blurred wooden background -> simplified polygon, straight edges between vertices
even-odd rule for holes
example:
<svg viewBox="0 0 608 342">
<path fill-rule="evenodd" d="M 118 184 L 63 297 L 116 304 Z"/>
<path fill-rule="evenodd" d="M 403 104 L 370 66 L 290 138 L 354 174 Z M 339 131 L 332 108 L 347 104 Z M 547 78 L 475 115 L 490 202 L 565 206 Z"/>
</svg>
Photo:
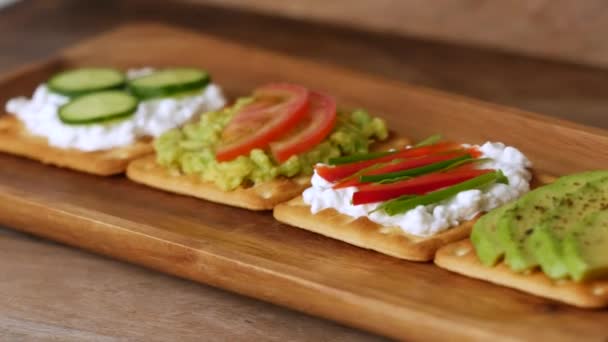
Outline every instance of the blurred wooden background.
<svg viewBox="0 0 608 342">
<path fill-rule="evenodd" d="M 107 29 L 136 20 L 160 21 L 193 29 L 225 39 L 323 63 L 328 63 L 400 81 L 429 87 L 571 120 L 597 127 L 608 128 L 606 117 L 608 110 L 608 69 L 540 58 L 531 58 L 498 49 L 433 41 L 404 34 L 383 33 L 324 22 L 305 20 L 272 15 L 271 9 L 251 11 L 251 6 L 262 6 L 266 0 L 251 0 L 247 10 L 235 10 L 230 4 L 240 5 L 241 0 L 225 0 L 221 6 L 207 3 L 215 0 L 89 0 L 63 0 L 45 1 L 25 0 L 0 11 L 0 71 L 53 54 L 59 49 Z M 289 0 L 275 3 L 268 0 L 266 6 L 302 6 L 303 0 Z M 338 3 L 345 4 L 347 0 L 327 0 L 326 12 L 337 14 Z M 307 0 L 318 12 L 321 0 Z M 370 3 L 374 0 L 352 0 L 354 4 Z M 596 0 L 576 1 L 583 7 Z M 421 7 L 437 1 L 445 2 L 449 0 L 428 0 Z M 400 7 L 414 0 L 400 0 Z M 520 3 L 524 0 L 509 0 L 508 3 Z M 378 6 L 387 0 L 376 0 Z"/>
<path fill-rule="evenodd" d="M 270 0 L 188 0 L 194 2 L 204 2 L 222 6 L 233 7 L 271 14 L 277 14 L 290 17 L 336 23 L 347 26 L 452 42 L 471 44 L 530 55 L 604 67 L 608 67 L 608 19 L 608 0 L 510 0 L 506 1 L 488 0 L 291 0 L 284 1 Z"/>
</svg>

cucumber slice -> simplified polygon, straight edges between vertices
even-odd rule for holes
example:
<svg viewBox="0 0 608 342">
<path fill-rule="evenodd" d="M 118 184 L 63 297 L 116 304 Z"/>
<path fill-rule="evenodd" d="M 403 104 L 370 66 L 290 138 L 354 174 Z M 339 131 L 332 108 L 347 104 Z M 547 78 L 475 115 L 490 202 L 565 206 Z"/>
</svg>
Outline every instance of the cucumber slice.
<svg viewBox="0 0 608 342">
<path fill-rule="evenodd" d="M 180 93 L 201 89 L 207 85 L 210 81 L 209 74 L 203 70 L 191 68 L 171 68 L 154 72 L 151 74 L 134 79 L 128 82 L 129 90 L 140 99 L 144 99 L 173 96 Z"/>
<path fill-rule="evenodd" d="M 126 76 L 119 70 L 108 68 L 83 68 L 65 71 L 58 73 L 51 77 L 47 84 L 48 88 L 52 91 L 70 97 L 74 97 L 98 91 L 113 89 L 117 89 L 124 86 L 126 81 Z"/>
<path fill-rule="evenodd" d="M 101 123 L 130 116 L 137 110 L 138 101 L 135 97 L 123 91 L 110 90 L 81 96 L 74 99 L 59 108 L 59 117 L 61 121 L 67 124 L 80 124 Z"/>
</svg>

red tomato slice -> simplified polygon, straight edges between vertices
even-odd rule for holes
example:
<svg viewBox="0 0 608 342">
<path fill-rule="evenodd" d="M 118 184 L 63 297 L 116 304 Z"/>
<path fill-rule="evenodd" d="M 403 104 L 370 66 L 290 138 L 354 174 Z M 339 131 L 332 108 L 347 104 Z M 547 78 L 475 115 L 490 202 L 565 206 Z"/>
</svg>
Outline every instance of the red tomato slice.
<svg viewBox="0 0 608 342">
<path fill-rule="evenodd" d="M 333 188 L 336 189 L 362 184 L 359 180 L 360 176 L 367 175 L 376 175 L 411 169 L 425 166 L 439 162 L 450 160 L 467 154 L 467 150 L 457 150 L 459 151 L 448 152 L 409 159 L 393 163 L 389 163 L 385 165 L 366 172 L 362 172 L 361 174 L 354 178 L 349 177 L 349 179 L 338 182 Z"/>
<path fill-rule="evenodd" d="M 216 159 L 221 162 L 231 160 L 241 155 L 245 155 L 255 148 L 266 148 L 270 142 L 278 138 L 286 132 L 294 128 L 308 114 L 309 91 L 302 86 L 291 84 L 270 84 L 259 88 L 253 93 L 254 101 L 239 110 L 222 133 L 222 140 L 216 151 Z"/>
<path fill-rule="evenodd" d="M 354 193 L 352 203 L 355 205 L 379 202 L 385 201 L 405 195 L 420 195 L 449 186 L 457 184 L 484 174 L 495 171 L 491 169 L 472 169 L 466 165 L 463 169 L 459 168 L 446 172 L 434 173 L 398 182 L 387 184 L 368 184 L 360 186 L 358 191 Z"/>
<path fill-rule="evenodd" d="M 433 145 L 396 151 L 395 153 L 385 156 L 373 159 L 336 166 L 320 165 L 314 168 L 321 177 L 330 182 L 334 182 L 352 175 L 359 171 L 379 163 L 384 163 L 389 162 L 395 159 L 402 159 L 419 157 L 431 154 L 449 151 L 462 148 L 460 144 L 449 142 L 444 142 Z"/>
<path fill-rule="evenodd" d="M 336 120 L 336 103 L 334 99 L 326 95 L 314 92 L 310 92 L 309 113 L 293 132 L 288 133 L 288 135 L 285 139 L 275 142 L 270 143 L 270 149 L 275 159 L 280 162 L 284 162 L 293 155 L 299 154 L 308 151 L 324 140 L 330 133 L 334 127 Z"/>
</svg>

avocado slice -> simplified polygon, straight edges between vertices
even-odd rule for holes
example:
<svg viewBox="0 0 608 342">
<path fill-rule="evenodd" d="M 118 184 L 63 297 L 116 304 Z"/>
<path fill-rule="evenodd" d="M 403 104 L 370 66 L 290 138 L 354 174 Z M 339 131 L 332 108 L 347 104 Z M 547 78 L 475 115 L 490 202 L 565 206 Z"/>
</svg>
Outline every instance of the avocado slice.
<svg viewBox="0 0 608 342">
<path fill-rule="evenodd" d="M 527 242 L 543 271 L 548 276 L 555 279 L 564 278 L 569 274 L 563 253 L 563 240 L 571 231 L 575 230 L 578 225 L 588 215 L 601 210 L 608 205 L 608 178 L 603 178 L 586 184 L 578 190 L 570 193 L 562 197 L 558 205 L 551 210 L 547 211 L 531 234 Z"/>
<path fill-rule="evenodd" d="M 563 250 L 564 260 L 569 273 L 573 280 L 578 281 L 583 281 L 596 279 L 608 276 L 608 253 L 606 253 L 606 247 L 608 244 L 608 205 L 607 203 L 602 211 L 596 212 L 586 217 L 583 221 L 578 223 L 574 229 L 567 234 L 563 241 Z"/>
<path fill-rule="evenodd" d="M 521 272 L 527 269 L 534 267 L 537 263 L 532 253 L 527 250 L 525 241 L 532 233 L 535 225 L 538 220 L 545 212 L 553 207 L 558 200 L 561 186 L 555 185 L 542 190 L 532 193 L 519 201 L 513 208 L 505 212 L 497 223 L 497 231 L 498 241 L 505 253 L 504 261 L 511 269 L 517 272 Z"/>
<path fill-rule="evenodd" d="M 504 250 L 499 242 L 496 232 L 497 223 L 504 213 L 514 207 L 516 203 L 512 202 L 501 207 L 494 209 L 480 218 L 473 227 L 471 234 L 471 241 L 474 246 L 478 257 L 482 264 L 486 266 L 493 266 L 500 261 L 504 254 Z"/>
<path fill-rule="evenodd" d="M 554 193 L 556 197 L 579 188 L 589 181 L 608 176 L 608 170 L 593 171 L 562 177 L 553 183 L 536 189 L 523 196 L 520 200 L 502 206 L 491 211 L 479 219 L 473 227 L 471 239 L 479 259 L 485 266 L 494 266 L 504 256 L 507 246 L 510 251 L 510 263 L 520 270 L 532 267 L 536 264 L 535 259 L 529 257 L 531 252 L 524 249 L 525 245 L 521 240 L 527 238 L 526 231 L 531 227 L 525 227 L 525 221 L 518 225 L 519 229 L 511 233 L 511 223 L 518 222 L 517 217 L 528 218 L 527 208 L 534 207 L 534 202 L 526 198 L 550 198 Z M 498 221 L 503 221 L 501 225 L 503 231 L 501 240 L 498 233 Z M 524 256 L 520 257 L 513 254 L 524 253 Z M 509 216 L 505 220 L 501 220 L 505 215 Z M 527 218 L 526 222 L 533 222 Z M 539 213 L 539 210 L 530 209 Z M 524 201 L 524 205 L 519 204 Z"/>
</svg>

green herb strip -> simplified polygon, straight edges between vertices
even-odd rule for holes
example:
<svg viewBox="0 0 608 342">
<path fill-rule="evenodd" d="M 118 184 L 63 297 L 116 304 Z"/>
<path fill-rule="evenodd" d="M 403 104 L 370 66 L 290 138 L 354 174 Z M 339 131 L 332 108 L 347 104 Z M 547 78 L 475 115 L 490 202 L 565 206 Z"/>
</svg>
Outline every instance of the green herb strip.
<svg viewBox="0 0 608 342">
<path fill-rule="evenodd" d="M 377 169 L 382 167 L 400 162 L 406 160 L 404 159 L 395 159 L 388 162 L 381 163 L 375 164 L 360 170 L 353 174 L 349 176 L 339 180 L 336 184 L 338 184 L 355 179 L 359 179 L 360 177 L 366 173 Z"/>
<path fill-rule="evenodd" d="M 440 172 L 444 172 L 449 171 L 466 164 L 473 163 L 479 163 L 486 162 L 492 160 L 491 158 L 479 158 L 477 159 L 468 159 L 453 163 L 453 164 L 448 166 L 440 171 Z"/>
<path fill-rule="evenodd" d="M 410 195 L 398 198 L 388 201 L 378 207 L 373 211 L 384 210 L 388 215 L 392 216 L 403 213 L 415 208 L 420 205 L 426 205 L 433 204 L 451 198 L 461 192 L 474 189 L 484 188 L 495 183 L 499 183 L 508 184 L 508 180 L 501 170 L 498 170 L 493 172 L 485 174 L 458 184 L 420 196 L 412 197 Z"/>
<path fill-rule="evenodd" d="M 473 157 L 469 154 L 467 154 L 462 156 L 416 168 L 400 171 L 376 175 L 364 175 L 359 178 L 362 183 L 379 182 L 387 182 L 399 180 L 405 177 L 414 177 L 445 169 L 456 163 L 473 160 Z"/>
<path fill-rule="evenodd" d="M 382 157 L 396 153 L 399 150 L 394 150 L 396 151 L 376 152 L 369 153 L 363 154 L 359 154 L 348 156 L 332 158 L 329 159 L 328 162 L 329 165 L 339 165 L 351 163 L 356 162 L 369 160 L 377 158 Z"/>
<path fill-rule="evenodd" d="M 339 157 L 329 159 L 328 162 L 329 165 L 339 165 L 362 161 L 364 161 L 382 157 L 393 154 L 400 150 L 394 150 L 396 151 L 374 152 L 370 153 Z M 439 142 L 442 138 L 441 134 L 436 134 L 426 138 L 413 146 L 411 147 L 414 148 L 428 146 L 433 145 Z"/>
<path fill-rule="evenodd" d="M 433 135 L 428 137 L 419 142 L 413 146 L 414 148 L 427 146 L 436 144 L 437 143 L 442 139 L 442 135 L 440 134 L 435 134 Z"/>
</svg>

